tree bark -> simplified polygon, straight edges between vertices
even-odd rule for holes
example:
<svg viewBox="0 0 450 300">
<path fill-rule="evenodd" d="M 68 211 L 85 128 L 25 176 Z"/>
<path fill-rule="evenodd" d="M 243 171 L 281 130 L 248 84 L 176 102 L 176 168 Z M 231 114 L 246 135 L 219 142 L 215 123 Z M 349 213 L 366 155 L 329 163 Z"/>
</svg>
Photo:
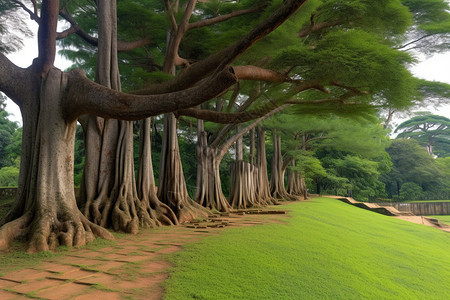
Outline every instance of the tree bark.
<svg viewBox="0 0 450 300">
<path fill-rule="evenodd" d="M 243 209 L 251 207 L 255 207 L 259 206 L 257 199 L 255 175 L 255 167 L 249 163 L 242 160 L 238 160 L 233 164 L 231 166 L 231 177 L 230 196 L 229 201 L 232 207 L 236 209 Z"/>
<path fill-rule="evenodd" d="M 287 193 L 291 195 L 292 196 L 296 197 L 300 200 L 306 200 L 308 197 L 305 183 L 304 178 L 299 174 L 301 173 L 288 169 L 288 178 Z M 295 167 L 295 160 L 292 160 L 291 165 Z"/>
<path fill-rule="evenodd" d="M 176 120 L 173 114 L 166 114 L 164 118 L 164 132 L 160 168 L 159 177 L 158 198 L 164 203 L 170 207 L 176 215 L 180 223 L 185 223 L 197 218 L 204 218 L 208 216 L 208 211 L 190 198 L 188 194 L 184 177 L 178 143 Z"/>
<path fill-rule="evenodd" d="M 140 182 L 139 197 L 136 185 L 134 167 L 133 144 L 133 123 L 129 121 L 106 120 L 90 116 L 87 129 L 85 176 L 82 191 L 85 215 L 94 222 L 104 227 L 111 226 L 115 230 L 134 234 L 138 232 L 139 227 L 150 227 L 159 226 L 162 222 L 169 225 L 178 223 L 171 210 L 158 201 L 154 189 L 154 179 L 147 176 L 153 176 L 153 170 L 147 170 L 152 164 L 144 159 L 151 159 L 149 142 L 144 139 L 145 149 L 141 147 Z M 98 1 L 99 11 L 99 37 L 98 41 L 99 53 L 97 72 L 97 81 L 105 86 L 120 91 L 120 82 L 118 68 L 116 33 L 116 16 L 115 1 L 103 1 Z M 149 123 L 148 126 L 142 127 L 144 135 L 149 135 Z M 97 178 L 97 186 L 91 182 Z"/>
<path fill-rule="evenodd" d="M 270 188 L 267 169 L 266 147 L 265 136 L 265 131 L 260 125 L 257 129 L 257 159 L 256 163 L 257 167 L 256 182 L 256 191 L 259 203 L 262 205 L 266 205 L 275 204 L 276 200 L 271 196 L 270 192 Z"/>
<path fill-rule="evenodd" d="M 284 177 L 285 173 L 285 169 L 283 167 L 283 160 L 281 152 L 281 136 L 277 135 L 275 129 L 273 132 L 273 147 L 274 151 L 272 161 L 270 185 L 271 194 L 273 198 L 278 199 L 291 200 L 295 200 L 295 198 L 291 197 L 287 192 L 285 188 Z"/>
<path fill-rule="evenodd" d="M 224 212 L 229 211 L 230 206 L 222 190 L 220 174 L 219 168 L 221 160 L 219 157 L 219 149 L 208 146 L 207 135 L 204 129 L 204 120 L 197 120 L 198 138 L 196 152 L 197 150 L 197 160 L 198 164 L 197 169 L 197 186 L 195 199 L 197 203 L 207 208 Z"/>
<path fill-rule="evenodd" d="M 157 196 L 157 189 L 155 184 L 151 152 L 151 143 L 150 139 L 151 123 L 151 118 L 146 118 L 140 122 L 140 140 L 139 163 L 138 183 L 137 186 L 140 202 L 138 206 L 138 213 L 141 226 L 150 225 L 150 226 L 163 225 L 178 225 L 178 220 L 174 212 L 165 204 L 160 201 Z"/>
<path fill-rule="evenodd" d="M 42 88 L 40 94 L 33 103 L 25 103 L 24 118 L 24 141 L 31 150 L 29 154 L 30 163 L 27 170 L 21 169 L 22 175 L 15 209 L 4 218 L 1 223 L 5 224 L 0 228 L 0 249 L 4 250 L 8 249 L 11 241 L 18 235 L 26 235 L 29 242 L 28 252 L 54 249 L 59 245 L 77 246 L 86 244 L 97 236 L 112 239 L 112 235 L 101 227 L 90 222 L 77 208 L 73 186 L 73 156 L 76 122 L 67 122 L 63 117 L 60 101 L 67 82 L 66 76 L 59 69 L 50 69 L 42 83 Z"/>
</svg>

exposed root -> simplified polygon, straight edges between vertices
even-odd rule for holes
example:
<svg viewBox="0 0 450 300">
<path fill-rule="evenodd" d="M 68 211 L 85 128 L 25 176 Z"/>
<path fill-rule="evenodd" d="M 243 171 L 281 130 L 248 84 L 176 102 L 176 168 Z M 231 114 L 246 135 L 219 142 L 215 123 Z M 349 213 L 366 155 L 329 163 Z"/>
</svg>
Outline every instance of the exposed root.
<svg viewBox="0 0 450 300">
<path fill-rule="evenodd" d="M 192 200 L 193 199 L 185 199 L 187 200 L 181 202 L 184 204 L 180 206 L 176 213 L 177 213 L 178 220 L 181 224 L 189 222 L 193 220 L 193 219 L 206 218 L 211 214 L 210 211 L 200 205 Z"/>
<path fill-rule="evenodd" d="M 13 240 L 18 237 L 24 235 L 28 232 L 28 228 L 31 217 L 29 213 L 17 219 L 3 225 L 0 229 L 0 251 L 4 252 L 8 251 Z"/>
<path fill-rule="evenodd" d="M 30 229 L 30 241 L 28 247 L 28 252 L 32 252 L 54 250 L 59 245 L 72 247 L 85 245 L 98 237 L 110 240 L 115 238 L 107 230 L 87 220 L 80 212 L 76 212 L 75 214 L 69 213 L 58 216 L 57 220 L 49 215 L 38 217 L 36 215 L 32 226 Z"/>
<path fill-rule="evenodd" d="M 0 229 L 0 251 L 8 251 L 13 240 L 20 236 L 29 236 L 28 252 L 33 252 L 54 250 L 59 246 L 82 246 L 98 237 L 110 240 L 115 238 L 107 230 L 90 222 L 78 211 L 75 215 L 69 214 L 62 215 L 56 218 L 50 214 L 39 216 L 36 212 L 32 218 L 30 211 L 21 217 L 4 225 Z"/>
<path fill-rule="evenodd" d="M 110 213 L 111 209 L 111 204 L 112 202 L 110 198 L 101 194 L 98 198 L 92 201 L 88 201 L 84 207 L 83 212 L 87 219 L 96 224 L 104 228 L 108 227 L 108 217 Z"/>
</svg>

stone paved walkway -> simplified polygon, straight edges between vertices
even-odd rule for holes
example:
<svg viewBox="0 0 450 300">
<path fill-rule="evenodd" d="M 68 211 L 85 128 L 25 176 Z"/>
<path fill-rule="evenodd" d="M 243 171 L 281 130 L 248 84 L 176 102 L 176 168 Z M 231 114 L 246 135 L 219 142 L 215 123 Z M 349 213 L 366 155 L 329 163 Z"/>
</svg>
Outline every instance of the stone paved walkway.
<svg viewBox="0 0 450 300">
<path fill-rule="evenodd" d="M 169 277 L 168 270 L 171 266 L 166 255 L 180 250 L 183 245 L 192 242 L 197 241 L 206 236 L 219 233 L 226 227 L 251 226 L 273 222 L 282 222 L 286 215 L 272 207 L 260 211 L 232 213 L 226 216 L 217 216 L 199 223 L 186 225 L 145 230 L 136 235 L 127 235 L 115 241 L 114 245 L 95 250 L 81 249 L 72 249 L 68 254 L 45 260 L 37 265 L 24 269 L 6 272 L 0 267 L 0 299 L 53 299 L 57 300 L 66 299 L 106 299 L 110 300 L 119 299 L 161 299 L 163 292 L 162 282 Z"/>
</svg>

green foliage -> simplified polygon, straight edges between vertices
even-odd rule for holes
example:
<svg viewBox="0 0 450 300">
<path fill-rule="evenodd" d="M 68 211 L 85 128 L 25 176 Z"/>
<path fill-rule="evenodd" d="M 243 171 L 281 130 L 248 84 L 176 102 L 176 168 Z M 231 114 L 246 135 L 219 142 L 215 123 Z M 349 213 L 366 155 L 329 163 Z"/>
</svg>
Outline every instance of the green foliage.
<svg viewBox="0 0 450 300">
<path fill-rule="evenodd" d="M 24 20 L 25 20 L 26 16 L 22 11 L 19 4 L 14 1 L 0 0 L 0 52 L 5 53 L 9 53 L 14 52 L 20 50 L 23 46 L 23 39 L 27 38 L 32 36 L 32 32 L 28 28 Z"/>
<path fill-rule="evenodd" d="M 0 187 L 17 187 L 18 185 L 19 171 L 19 167 L 9 166 L 8 167 L 4 167 L 0 169 Z"/>
<path fill-rule="evenodd" d="M 412 17 L 408 10 L 408 8 L 402 5 L 401 1 L 395 0 L 396 1 L 384 0 L 379 1 L 361 0 L 344 1 L 334 0 L 320 1 L 322 4 L 318 7 L 314 13 L 313 20 L 316 24 L 326 22 L 331 23 L 335 23 L 339 29 L 359 28 L 378 34 L 382 33 L 384 36 L 400 34 L 404 33 L 412 23 Z"/>
<path fill-rule="evenodd" d="M 16 139 L 14 135 L 18 128 L 17 123 L 11 121 L 7 118 L 9 114 L 4 110 L 0 110 L 0 168 L 7 166 L 14 165 L 14 157 L 11 157 L 10 153 L 9 153 L 7 148 L 13 138 Z M 12 148 L 9 150 L 13 150 Z"/>
<path fill-rule="evenodd" d="M 427 114 L 414 117 L 402 123 L 396 128 L 395 133 L 400 132 L 397 137 L 400 138 L 410 138 L 416 140 L 421 145 L 427 148 L 430 155 L 435 155 L 439 157 L 446 157 L 450 156 L 450 119 L 442 116 Z"/>
<path fill-rule="evenodd" d="M 384 175 L 382 179 L 386 186 L 386 191 L 390 197 L 396 196 L 399 197 L 401 188 L 404 183 L 411 182 L 421 187 L 423 191 L 423 199 L 447 199 L 449 186 L 447 177 L 448 175 L 447 160 L 443 160 L 438 162 L 429 155 L 424 147 L 420 146 L 418 142 L 412 139 L 395 139 L 387 149 L 393 165 L 391 170 L 388 174 Z"/>
<path fill-rule="evenodd" d="M 171 256 L 174 266 L 169 279 L 164 283 L 166 290 L 165 299 L 356 299 L 412 299 L 416 298 L 439 299 L 447 298 L 448 293 L 447 280 L 450 276 L 450 268 L 447 263 L 450 258 L 450 238 L 447 233 L 432 228 L 387 217 L 354 207 L 332 199 L 316 198 L 309 201 L 281 207 L 290 211 L 290 217 L 285 225 L 278 224 L 230 229 L 219 235 L 206 238 L 201 241 L 184 246 L 183 250 Z"/>
<path fill-rule="evenodd" d="M 79 124 L 76 129 L 75 141 L 74 154 L 75 152 L 74 159 L 74 185 L 75 187 L 79 187 L 82 181 L 82 177 L 83 173 L 85 158 L 85 150 L 84 135 L 82 127 Z"/>
<path fill-rule="evenodd" d="M 407 200 L 416 200 L 420 199 L 423 195 L 422 187 L 413 182 L 407 182 L 401 185 L 400 192 L 399 198 L 404 201 Z"/>
</svg>

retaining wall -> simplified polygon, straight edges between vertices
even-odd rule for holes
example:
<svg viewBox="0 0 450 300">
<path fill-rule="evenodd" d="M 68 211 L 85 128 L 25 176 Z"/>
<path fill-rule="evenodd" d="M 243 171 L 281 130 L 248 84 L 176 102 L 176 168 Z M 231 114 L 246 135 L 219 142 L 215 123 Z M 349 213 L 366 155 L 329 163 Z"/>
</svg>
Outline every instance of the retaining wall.
<svg viewBox="0 0 450 300">
<path fill-rule="evenodd" d="M 16 188 L 0 188 L 0 198 L 7 198 L 14 197 L 16 192 Z"/>
<path fill-rule="evenodd" d="M 397 203 L 394 202 L 390 203 L 378 203 L 378 205 L 383 206 L 391 206 L 395 208 L 400 211 L 408 211 L 416 215 L 450 215 L 450 202 L 433 202 L 411 203 Z"/>
</svg>

